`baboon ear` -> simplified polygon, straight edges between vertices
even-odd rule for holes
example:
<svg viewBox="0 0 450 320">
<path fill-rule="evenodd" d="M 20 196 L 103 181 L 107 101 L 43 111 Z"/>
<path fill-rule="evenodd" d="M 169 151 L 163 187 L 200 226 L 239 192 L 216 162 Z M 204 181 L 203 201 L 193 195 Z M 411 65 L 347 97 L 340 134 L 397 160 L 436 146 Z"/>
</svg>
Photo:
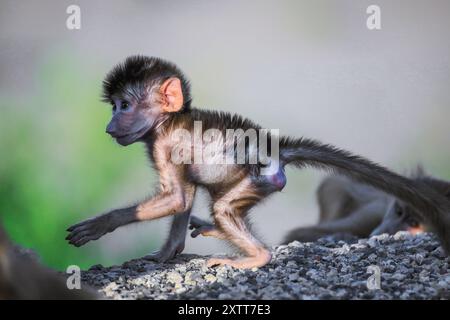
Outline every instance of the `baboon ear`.
<svg viewBox="0 0 450 320">
<path fill-rule="evenodd" d="M 169 78 L 162 84 L 160 88 L 160 92 L 162 96 L 163 103 L 162 107 L 163 111 L 168 112 L 176 112 L 180 110 L 183 106 L 184 100 L 182 90 L 181 81 L 177 78 Z"/>
</svg>

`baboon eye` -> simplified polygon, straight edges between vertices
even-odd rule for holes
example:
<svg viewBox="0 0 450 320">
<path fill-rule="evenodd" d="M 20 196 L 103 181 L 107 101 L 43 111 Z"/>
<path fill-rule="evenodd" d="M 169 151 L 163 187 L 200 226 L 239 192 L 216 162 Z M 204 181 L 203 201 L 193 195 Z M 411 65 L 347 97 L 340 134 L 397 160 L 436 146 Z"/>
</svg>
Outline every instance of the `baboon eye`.
<svg viewBox="0 0 450 320">
<path fill-rule="evenodd" d="M 125 101 L 121 103 L 121 110 L 126 110 L 130 107 L 129 106 L 128 102 L 125 102 Z"/>
<path fill-rule="evenodd" d="M 401 207 L 396 207 L 395 211 L 398 216 L 401 217 L 403 215 L 403 211 Z"/>
<path fill-rule="evenodd" d="M 112 103 L 112 111 L 115 112 L 117 108 L 115 104 L 116 103 Z"/>
</svg>

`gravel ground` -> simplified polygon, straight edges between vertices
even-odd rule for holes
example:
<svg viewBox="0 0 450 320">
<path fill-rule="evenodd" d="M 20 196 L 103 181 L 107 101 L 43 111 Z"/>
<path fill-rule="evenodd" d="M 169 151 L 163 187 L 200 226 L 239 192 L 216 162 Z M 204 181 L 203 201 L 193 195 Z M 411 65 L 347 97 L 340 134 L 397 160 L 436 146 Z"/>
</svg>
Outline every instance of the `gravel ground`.
<svg viewBox="0 0 450 320">
<path fill-rule="evenodd" d="M 450 277 L 449 258 L 446 258 L 435 237 L 429 234 L 421 234 L 414 236 L 404 232 L 400 232 L 393 236 L 382 235 L 370 238 L 344 242 L 325 237 L 313 243 L 294 242 L 288 245 L 276 246 L 272 248 L 273 256 L 271 263 L 259 269 L 247 270 L 239 270 L 229 267 L 206 268 L 205 261 L 209 257 L 183 254 L 168 263 L 160 264 L 142 259 L 131 260 L 120 266 L 104 267 L 97 265 L 82 273 L 83 281 L 95 287 L 108 298 L 117 299 L 450 299 Z M 376 279 L 372 272 L 368 272 L 368 266 L 377 266 L 381 272 L 380 289 L 368 289 L 368 278 Z"/>
</svg>

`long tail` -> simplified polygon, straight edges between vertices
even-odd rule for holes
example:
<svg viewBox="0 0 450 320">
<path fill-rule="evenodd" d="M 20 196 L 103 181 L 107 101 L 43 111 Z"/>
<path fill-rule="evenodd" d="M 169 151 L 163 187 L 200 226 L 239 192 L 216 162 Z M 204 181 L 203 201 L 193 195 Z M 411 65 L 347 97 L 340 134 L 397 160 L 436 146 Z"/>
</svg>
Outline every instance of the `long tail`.
<svg viewBox="0 0 450 320">
<path fill-rule="evenodd" d="M 430 224 L 440 240 L 446 252 L 450 254 L 450 202 L 444 197 L 422 183 L 406 178 L 364 158 L 346 151 L 327 144 L 323 144 L 317 141 L 304 138 L 294 139 L 287 137 L 281 137 L 280 142 L 280 159 L 282 163 L 288 164 L 292 164 L 300 168 L 308 166 L 337 172 L 355 180 L 372 186 L 392 195 L 415 208 L 422 218 Z"/>
</svg>

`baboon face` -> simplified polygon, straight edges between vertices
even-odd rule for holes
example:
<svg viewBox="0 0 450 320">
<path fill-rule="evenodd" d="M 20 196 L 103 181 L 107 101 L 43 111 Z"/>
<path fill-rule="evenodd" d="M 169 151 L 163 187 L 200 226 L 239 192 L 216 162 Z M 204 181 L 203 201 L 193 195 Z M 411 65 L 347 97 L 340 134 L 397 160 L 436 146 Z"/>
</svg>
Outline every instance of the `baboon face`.
<svg viewBox="0 0 450 320">
<path fill-rule="evenodd" d="M 105 131 L 116 139 L 118 143 L 125 146 L 139 140 L 166 119 L 168 114 L 178 112 L 189 109 L 191 100 L 190 96 L 189 83 L 179 69 L 171 63 L 154 57 L 132 56 L 115 66 L 107 75 L 103 83 L 103 101 L 112 104 L 112 118 Z"/>
<path fill-rule="evenodd" d="M 418 216 L 411 211 L 415 209 L 413 209 L 409 206 L 404 204 L 400 201 L 396 200 L 393 200 L 390 205 L 388 210 L 385 215 L 380 225 L 373 231 L 371 235 L 378 235 L 383 233 L 394 234 L 399 231 L 409 231 L 415 233 L 422 231 L 421 226 L 421 222 L 414 217 Z"/>
<path fill-rule="evenodd" d="M 116 97 L 112 99 L 112 118 L 106 128 L 106 132 L 112 136 L 120 144 L 124 146 L 134 143 L 140 139 L 154 127 L 161 114 L 160 110 L 158 106 L 147 101 L 139 101 L 132 99 L 127 99 L 123 97 Z"/>
<path fill-rule="evenodd" d="M 111 97 L 112 111 L 112 118 L 105 131 L 118 141 L 118 143 L 125 146 L 137 141 L 163 121 L 168 114 L 180 111 L 183 107 L 183 96 L 181 82 L 178 78 L 170 78 L 160 82 L 158 81 L 144 84 L 144 86 L 126 86 L 127 90 L 119 95 L 114 95 Z"/>
</svg>

